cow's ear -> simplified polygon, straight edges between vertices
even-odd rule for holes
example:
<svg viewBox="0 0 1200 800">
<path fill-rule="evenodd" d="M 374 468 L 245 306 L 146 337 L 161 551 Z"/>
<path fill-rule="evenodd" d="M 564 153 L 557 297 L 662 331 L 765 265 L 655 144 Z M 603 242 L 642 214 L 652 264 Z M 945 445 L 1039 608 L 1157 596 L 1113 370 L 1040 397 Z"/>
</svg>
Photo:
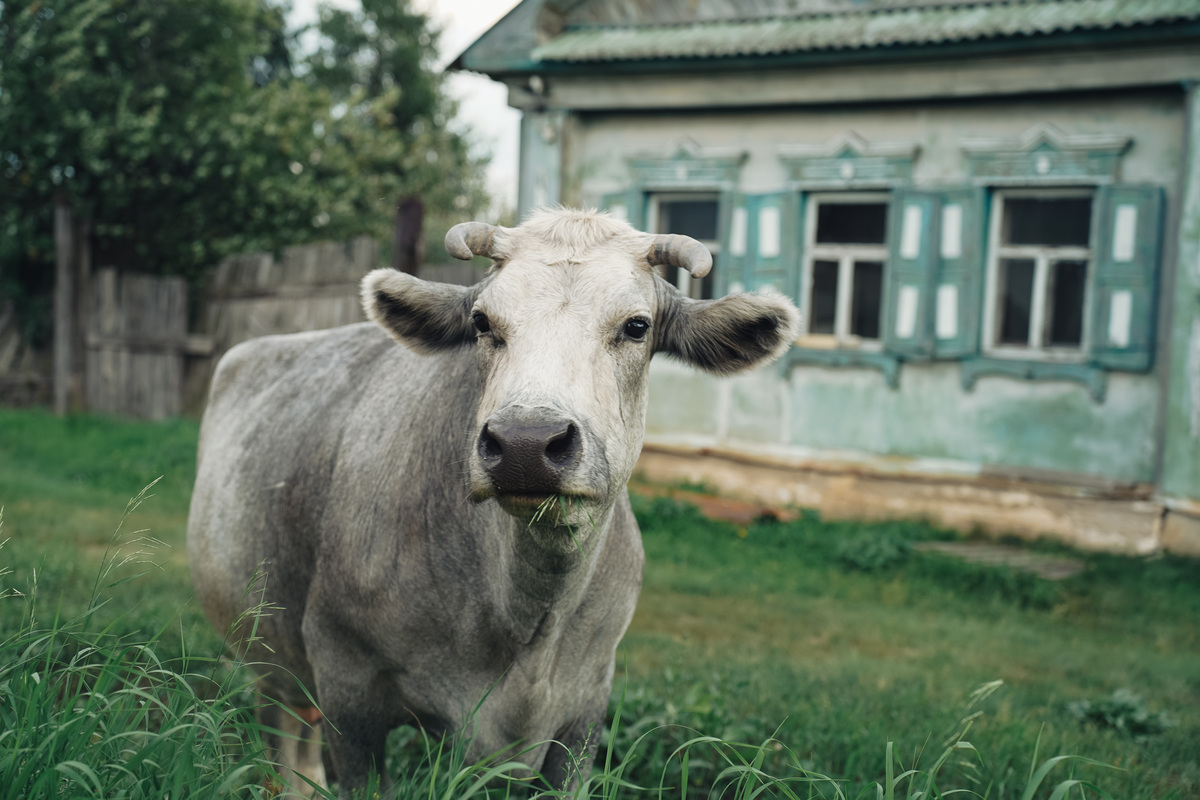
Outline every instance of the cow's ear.
<svg viewBox="0 0 1200 800">
<path fill-rule="evenodd" d="M 656 351 L 664 352 L 698 368 L 720 375 L 731 374 L 771 362 L 784 353 L 798 335 L 800 316 L 794 304 L 778 292 L 767 290 L 746 294 L 734 294 L 715 300 L 699 301 L 688 298 L 664 281 L 660 287 L 660 318 L 656 328 Z"/>
<path fill-rule="evenodd" d="M 471 322 L 471 312 L 478 287 L 466 287 L 421 280 L 413 276 L 391 269 L 377 269 L 367 274 L 362 281 L 363 307 L 369 319 L 380 325 L 399 341 L 418 352 L 429 353 L 473 343 L 477 334 Z"/>
</svg>

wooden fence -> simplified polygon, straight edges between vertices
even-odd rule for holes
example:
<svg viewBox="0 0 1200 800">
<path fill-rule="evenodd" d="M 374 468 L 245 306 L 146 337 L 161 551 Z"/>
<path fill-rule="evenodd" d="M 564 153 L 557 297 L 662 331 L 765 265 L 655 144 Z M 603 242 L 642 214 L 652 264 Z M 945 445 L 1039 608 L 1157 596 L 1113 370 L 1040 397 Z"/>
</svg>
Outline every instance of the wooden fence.
<svg viewBox="0 0 1200 800">
<path fill-rule="evenodd" d="M 214 272 L 200 322 L 200 331 L 214 342 L 211 356 L 193 361 L 186 380 L 184 411 L 197 414 L 203 407 L 212 373 L 220 356 L 234 345 L 258 336 L 324 329 L 365 320 L 360 298 L 360 283 L 365 273 L 379 265 L 379 247 L 371 237 L 359 237 L 347 243 L 322 243 L 286 248 L 278 260 L 269 253 L 242 254 L 224 259 Z M 477 281 L 484 273 L 467 263 L 420 267 L 419 274 L 423 279 L 466 285 Z"/>
<path fill-rule="evenodd" d="M 86 339 L 85 400 L 88 410 L 159 420 L 183 412 L 185 358 L 189 355 L 206 355 L 212 352 L 212 342 L 207 337 L 187 335 L 188 310 L 187 287 L 183 278 L 162 278 L 135 274 L 119 275 L 115 268 L 106 268 L 98 271 L 90 282 L 91 300 Z"/>
<path fill-rule="evenodd" d="M 286 248 L 278 259 L 267 252 L 226 257 L 214 270 L 196 320 L 196 331 L 188 332 L 189 303 L 186 282 L 180 278 L 163 278 L 104 268 L 89 275 L 85 270 L 71 286 L 79 301 L 69 326 L 80 339 L 75 352 L 81 355 L 69 381 L 81 391 L 66 407 L 150 419 L 202 411 L 215 363 L 224 352 L 240 342 L 259 336 L 331 328 L 365 319 L 360 302 L 360 282 L 365 273 L 379 265 L 379 249 L 373 238 L 361 237 L 347 243 L 322 243 Z M 37 369 L 36 358 L 20 357 L 15 348 L 21 343 L 10 308 L 0 302 L 0 402 L 23 404 L 47 401 L 51 384 L 49 370 Z M 482 271 L 466 263 L 420 267 L 420 278 L 466 285 L 480 279 Z"/>
</svg>

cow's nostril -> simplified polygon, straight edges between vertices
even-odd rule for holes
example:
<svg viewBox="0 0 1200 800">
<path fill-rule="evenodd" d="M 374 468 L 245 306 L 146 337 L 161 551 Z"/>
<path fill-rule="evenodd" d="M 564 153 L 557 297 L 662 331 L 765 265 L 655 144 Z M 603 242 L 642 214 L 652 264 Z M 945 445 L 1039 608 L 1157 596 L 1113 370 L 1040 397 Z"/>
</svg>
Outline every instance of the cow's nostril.
<svg viewBox="0 0 1200 800">
<path fill-rule="evenodd" d="M 503 453 L 503 449 L 499 441 L 490 433 L 486 424 L 485 424 L 481 432 L 479 444 L 479 450 L 481 455 L 487 458 L 495 458 L 500 457 Z"/>
<path fill-rule="evenodd" d="M 569 460 L 574 453 L 578 436 L 575 424 L 568 424 L 565 430 L 551 437 L 545 448 L 546 457 L 552 462 L 560 464 Z"/>
</svg>

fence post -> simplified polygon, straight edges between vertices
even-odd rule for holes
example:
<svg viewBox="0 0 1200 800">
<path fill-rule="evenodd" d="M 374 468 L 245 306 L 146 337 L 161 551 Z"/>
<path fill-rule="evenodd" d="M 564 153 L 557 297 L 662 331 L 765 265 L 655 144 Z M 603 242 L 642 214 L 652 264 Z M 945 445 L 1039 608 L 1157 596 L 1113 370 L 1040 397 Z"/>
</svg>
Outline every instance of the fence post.
<svg viewBox="0 0 1200 800">
<path fill-rule="evenodd" d="M 74 231 L 71 202 L 66 194 L 58 194 L 55 199 L 55 227 L 56 277 L 54 297 L 53 395 L 54 411 L 57 416 L 64 416 L 68 409 L 72 371 L 72 344 L 73 340 L 72 317 L 74 310 Z"/>
<path fill-rule="evenodd" d="M 392 268 L 416 276 L 419 265 L 421 232 L 423 220 L 423 203 L 419 197 L 409 196 L 401 199 L 397 206 L 392 245 Z"/>
<path fill-rule="evenodd" d="M 71 376 L 69 384 L 69 408 L 86 409 L 87 336 L 91 329 L 91 217 L 87 211 L 81 211 L 75 214 L 73 253 L 74 257 L 73 317 L 72 358 Z"/>
</svg>

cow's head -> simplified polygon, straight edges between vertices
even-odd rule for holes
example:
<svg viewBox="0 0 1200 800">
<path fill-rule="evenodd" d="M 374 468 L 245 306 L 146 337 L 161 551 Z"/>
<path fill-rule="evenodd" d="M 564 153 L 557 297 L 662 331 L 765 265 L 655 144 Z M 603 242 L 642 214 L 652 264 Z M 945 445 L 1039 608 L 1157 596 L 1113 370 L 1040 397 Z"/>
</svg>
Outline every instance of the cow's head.
<svg viewBox="0 0 1200 800">
<path fill-rule="evenodd" d="M 726 376 L 780 356 L 794 338 L 800 316 L 791 301 L 776 293 L 737 294 L 710 301 L 690 300 L 659 276 L 655 266 L 670 263 L 701 277 L 711 268 L 711 257 L 701 243 L 687 237 L 648 235 L 601 212 L 560 209 L 540 211 L 516 229 L 464 222 L 447 233 L 446 247 L 455 257 L 489 256 L 495 263 L 483 281 L 471 288 L 432 283 L 388 269 L 374 270 L 362 282 L 366 314 L 408 347 L 423 353 L 473 346 L 479 361 L 483 386 L 468 457 L 471 496 L 476 502 L 494 498 L 514 517 L 576 526 L 603 519 L 628 480 L 643 442 L 650 356 L 659 351 L 710 372 Z M 543 503 L 550 497 L 562 498 L 548 514 Z"/>
</svg>

